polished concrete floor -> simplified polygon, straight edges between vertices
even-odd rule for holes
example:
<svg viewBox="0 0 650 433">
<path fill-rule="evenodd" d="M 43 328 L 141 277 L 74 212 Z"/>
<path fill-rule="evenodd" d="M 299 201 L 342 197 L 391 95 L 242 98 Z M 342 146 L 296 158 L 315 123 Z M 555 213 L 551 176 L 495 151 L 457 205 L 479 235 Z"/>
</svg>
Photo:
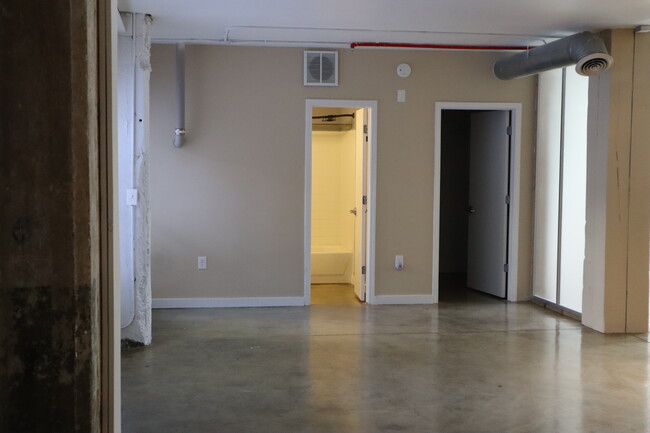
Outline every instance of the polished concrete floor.
<svg viewBox="0 0 650 433">
<path fill-rule="evenodd" d="M 156 310 L 153 315 L 153 346 L 123 351 L 123 425 L 125 433 L 331 432 L 650 432 L 650 347 L 645 336 L 603 335 L 580 326 L 577 322 L 528 303 L 512 304 L 465 289 L 447 294 L 437 306 L 315 305 L 308 307 L 228 309 Z"/>
</svg>

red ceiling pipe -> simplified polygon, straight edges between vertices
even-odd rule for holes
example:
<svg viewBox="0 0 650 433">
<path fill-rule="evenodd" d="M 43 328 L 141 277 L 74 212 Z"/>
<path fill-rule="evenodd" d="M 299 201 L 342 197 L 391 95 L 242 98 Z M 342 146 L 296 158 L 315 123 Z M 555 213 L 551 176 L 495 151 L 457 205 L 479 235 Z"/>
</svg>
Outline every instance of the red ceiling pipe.
<svg viewBox="0 0 650 433">
<path fill-rule="evenodd" d="M 425 44 L 403 43 L 362 42 L 356 42 L 351 44 L 349 48 L 353 49 L 359 47 L 384 47 L 395 48 L 438 49 L 461 50 L 475 50 L 498 51 L 525 51 L 534 47 L 513 46 L 503 45 L 505 46 L 495 45 L 464 45 L 442 44 Z"/>
</svg>

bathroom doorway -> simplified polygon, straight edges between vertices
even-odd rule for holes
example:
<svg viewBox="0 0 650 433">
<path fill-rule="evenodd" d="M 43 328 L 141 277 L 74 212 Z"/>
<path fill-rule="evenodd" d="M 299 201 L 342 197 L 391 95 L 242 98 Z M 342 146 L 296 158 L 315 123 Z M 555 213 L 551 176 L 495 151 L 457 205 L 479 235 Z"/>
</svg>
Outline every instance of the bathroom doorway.
<svg viewBox="0 0 650 433">
<path fill-rule="evenodd" d="M 361 302 L 372 303 L 371 278 L 372 245 L 374 245 L 373 214 L 374 170 L 370 169 L 374 159 L 373 144 L 373 124 L 374 104 L 366 101 L 307 101 L 305 130 L 306 134 L 305 281 L 305 304 L 342 304 L 357 305 Z"/>
</svg>

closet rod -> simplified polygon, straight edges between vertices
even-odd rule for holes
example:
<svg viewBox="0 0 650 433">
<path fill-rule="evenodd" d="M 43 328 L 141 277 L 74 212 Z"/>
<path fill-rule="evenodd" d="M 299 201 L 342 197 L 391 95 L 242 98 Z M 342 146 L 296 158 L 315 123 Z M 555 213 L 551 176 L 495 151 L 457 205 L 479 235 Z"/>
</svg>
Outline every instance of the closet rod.
<svg viewBox="0 0 650 433">
<path fill-rule="evenodd" d="M 356 116 L 353 114 L 331 114 L 333 115 L 313 116 L 312 115 L 312 120 L 321 119 L 325 119 L 331 121 L 335 119 L 335 118 L 348 117 L 354 118 Z"/>
</svg>

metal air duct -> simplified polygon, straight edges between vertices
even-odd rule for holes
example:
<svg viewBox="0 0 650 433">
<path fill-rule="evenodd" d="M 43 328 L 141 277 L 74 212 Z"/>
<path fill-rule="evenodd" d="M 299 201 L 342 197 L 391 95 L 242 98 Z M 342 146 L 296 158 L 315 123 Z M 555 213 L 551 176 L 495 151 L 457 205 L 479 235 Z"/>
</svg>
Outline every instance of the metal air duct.
<svg viewBox="0 0 650 433">
<path fill-rule="evenodd" d="M 504 80 L 528 76 L 549 70 L 568 66 L 576 64 L 576 72 L 581 75 L 586 76 L 596 75 L 605 71 L 612 65 L 613 59 L 608 53 L 604 43 L 599 37 L 589 32 L 578 33 L 516 55 L 498 60 L 494 65 L 494 73 L 497 78 Z"/>
</svg>

